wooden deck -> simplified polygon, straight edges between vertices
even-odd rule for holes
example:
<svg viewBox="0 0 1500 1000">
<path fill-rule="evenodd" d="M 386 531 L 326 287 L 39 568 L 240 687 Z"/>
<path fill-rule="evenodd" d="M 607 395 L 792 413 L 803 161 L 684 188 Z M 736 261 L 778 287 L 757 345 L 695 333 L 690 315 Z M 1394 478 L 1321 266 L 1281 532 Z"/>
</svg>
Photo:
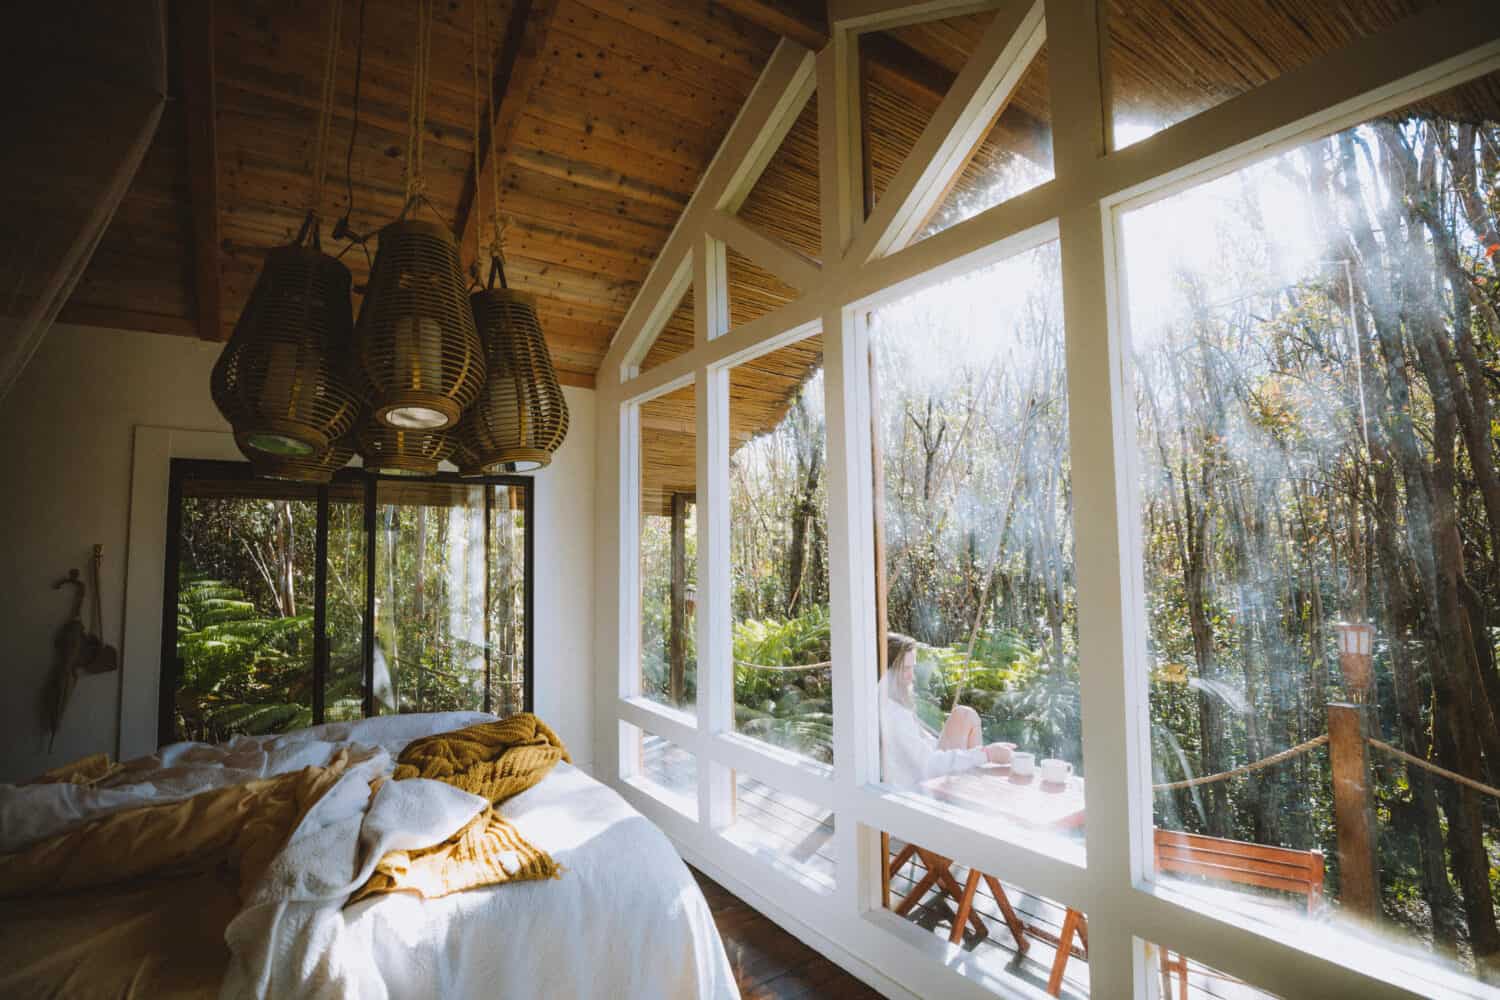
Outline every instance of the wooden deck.
<svg viewBox="0 0 1500 1000">
<path fill-rule="evenodd" d="M 742 774 L 736 778 L 735 821 L 723 831 L 725 837 L 789 876 L 821 891 L 833 891 L 835 875 L 833 851 L 834 816 L 831 812 Z M 1020 918 L 1027 923 L 1030 946 L 1025 956 L 1018 955 L 990 889 L 982 882 L 973 905 L 991 932 L 982 939 L 969 927 L 959 946 L 972 954 L 977 965 L 989 975 L 1023 979 L 1039 989 L 1045 989 L 1065 911 L 1062 905 L 1009 883 L 1003 885 Z M 675 797 L 696 797 L 696 762 L 690 753 L 659 737 L 643 733 L 641 775 Z M 1272 1000 L 1269 994 L 1219 976 L 1203 965 L 1189 962 L 1189 1000 Z M 907 920 L 947 940 L 957 903 L 933 889 L 908 913 Z M 1081 999 L 1089 995 L 1089 967 L 1075 944 L 1075 955 L 1068 963 L 1061 996 Z M 917 857 L 892 876 L 892 903 L 908 894 L 926 872 Z M 746 996 L 786 996 L 779 992 L 748 988 L 742 978 L 741 987 Z M 844 996 L 842 989 L 824 993 L 821 988 L 794 996 Z M 954 864 L 953 871 L 961 882 L 967 874 L 965 866 Z M 827 974 L 825 969 L 812 978 L 818 982 Z M 1179 1000 L 1174 982 L 1171 1000 Z"/>
</svg>

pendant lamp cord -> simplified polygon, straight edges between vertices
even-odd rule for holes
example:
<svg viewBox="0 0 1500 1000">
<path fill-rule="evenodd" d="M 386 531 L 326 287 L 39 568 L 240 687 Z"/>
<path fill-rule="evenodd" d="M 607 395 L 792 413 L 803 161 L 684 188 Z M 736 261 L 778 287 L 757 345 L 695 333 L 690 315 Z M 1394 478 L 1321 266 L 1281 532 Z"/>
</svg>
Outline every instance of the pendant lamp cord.
<svg viewBox="0 0 1500 1000">
<path fill-rule="evenodd" d="M 426 201 L 423 167 L 426 116 L 431 48 L 432 0 L 418 0 L 418 22 L 412 96 L 409 109 L 405 188 L 405 203 L 402 214 L 403 218 L 418 199 Z"/>
<path fill-rule="evenodd" d="M 311 226 L 313 246 L 320 246 L 319 229 L 316 220 L 320 212 L 326 167 L 326 153 L 336 87 L 338 57 L 341 38 L 342 0 L 329 0 L 329 22 L 324 63 L 319 117 L 314 146 L 312 198 L 308 216 Z M 299 237 L 299 244 L 306 237 L 309 223 L 304 221 L 303 232 Z"/>
<path fill-rule="evenodd" d="M 355 232 L 350 225 L 354 200 L 352 180 L 352 160 L 358 132 L 360 107 L 363 57 L 365 38 L 365 16 L 367 0 L 360 0 L 350 134 L 346 152 L 345 174 L 346 196 L 345 211 L 333 228 L 332 235 L 334 239 L 346 239 L 350 241 L 339 254 L 340 259 L 353 245 L 360 245 L 364 250 L 369 264 L 373 266 L 366 243 L 366 237 Z"/>
<path fill-rule="evenodd" d="M 502 288 L 508 288 L 504 270 L 504 237 L 509 222 L 502 222 L 500 211 L 500 181 L 496 158 L 494 116 L 492 111 L 487 127 L 488 155 L 491 166 L 491 220 L 489 250 L 491 264 L 488 285 L 493 289 L 497 275 Z M 482 178 L 481 128 L 482 124 L 479 77 L 480 3 L 475 3 L 473 9 L 472 53 L 473 129 L 474 214 L 483 219 L 481 202 Z M 487 2 L 483 22 L 484 49 L 487 72 L 486 109 L 495 92 L 493 45 L 489 28 L 489 12 Z M 485 257 L 485 241 L 482 235 L 476 235 L 476 258 Z M 479 278 L 479 265 L 477 260 L 472 273 L 476 283 Z"/>
</svg>

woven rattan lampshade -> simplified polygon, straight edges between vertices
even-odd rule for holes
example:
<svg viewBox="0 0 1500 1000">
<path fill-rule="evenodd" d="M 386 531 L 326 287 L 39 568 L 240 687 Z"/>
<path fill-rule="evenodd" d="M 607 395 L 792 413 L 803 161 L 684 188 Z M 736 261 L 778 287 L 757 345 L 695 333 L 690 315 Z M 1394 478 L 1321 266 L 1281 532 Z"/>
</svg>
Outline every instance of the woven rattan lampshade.
<svg viewBox="0 0 1500 1000">
<path fill-rule="evenodd" d="M 483 349 L 468 305 L 458 250 L 448 229 L 438 223 L 400 219 L 381 230 L 378 250 L 355 332 L 355 359 L 370 409 L 377 424 L 400 429 L 441 430 L 457 424 L 464 410 L 476 399 L 485 378 Z"/>
<path fill-rule="evenodd" d="M 215 404 L 234 430 L 237 442 L 247 457 L 318 455 L 351 430 L 359 409 L 355 391 L 340 361 L 346 354 L 351 334 L 350 273 L 343 264 L 311 246 L 289 245 L 271 249 L 245 308 L 211 375 L 211 391 Z"/>
<path fill-rule="evenodd" d="M 441 431 L 409 430 L 385 427 L 372 419 L 364 422 L 356 433 L 356 449 L 362 458 L 365 467 L 385 474 L 418 476 L 437 474 L 439 462 L 452 454 L 453 445 L 449 434 Z"/>
<path fill-rule="evenodd" d="M 452 448 L 450 459 L 456 466 L 460 477 L 472 478 L 486 475 L 485 470 L 465 431 L 469 420 L 467 416 L 455 431 L 449 432 L 449 438 Z"/>
<path fill-rule="evenodd" d="M 312 456 L 289 456 L 255 455 L 250 462 L 255 475 L 272 479 L 305 483 L 324 484 L 331 482 L 335 472 L 345 466 L 352 459 L 354 452 L 353 444 L 346 441 L 339 441 L 324 451 Z"/>
<path fill-rule="evenodd" d="M 531 471 L 546 466 L 568 432 L 569 412 L 538 320 L 534 297 L 505 288 L 489 288 L 471 295 L 474 318 L 484 343 L 489 373 L 479 397 L 466 416 L 460 433 L 484 473 Z"/>
</svg>

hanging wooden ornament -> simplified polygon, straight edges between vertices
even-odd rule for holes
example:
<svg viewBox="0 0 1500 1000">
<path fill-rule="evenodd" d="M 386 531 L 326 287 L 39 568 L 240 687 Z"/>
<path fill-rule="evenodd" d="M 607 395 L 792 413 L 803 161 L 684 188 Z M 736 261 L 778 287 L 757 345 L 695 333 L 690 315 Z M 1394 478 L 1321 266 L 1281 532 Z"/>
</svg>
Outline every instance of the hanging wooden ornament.
<svg viewBox="0 0 1500 1000">
<path fill-rule="evenodd" d="M 343 264 L 319 250 L 315 217 L 310 214 L 296 243 L 271 250 L 233 334 L 211 374 L 211 395 L 218 409 L 231 426 L 240 450 L 253 461 L 272 456 L 302 457 L 317 456 L 352 429 L 359 407 L 357 396 L 338 359 L 344 357 L 350 338 L 350 273 Z"/>
<path fill-rule="evenodd" d="M 545 467 L 566 436 L 570 415 L 537 315 L 534 297 L 505 287 L 503 265 L 497 257 L 492 262 L 489 286 L 470 297 L 475 320 L 485 345 L 488 374 L 478 399 L 467 415 L 460 432 L 484 473 L 525 472 Z M 497 275 L 502 287 L 494 287 Z"/>
</svg>

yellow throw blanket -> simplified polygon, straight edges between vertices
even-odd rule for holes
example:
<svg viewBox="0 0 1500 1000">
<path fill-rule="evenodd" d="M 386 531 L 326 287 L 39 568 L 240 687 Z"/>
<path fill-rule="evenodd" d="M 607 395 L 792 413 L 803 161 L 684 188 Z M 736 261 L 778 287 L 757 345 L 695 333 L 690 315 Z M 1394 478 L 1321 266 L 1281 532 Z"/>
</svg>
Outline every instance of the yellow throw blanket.
<svg viewBox="0 0 1500 1000">
<path fill-rule="evenodd" d="M 209 790 L 189 798 L 134 808 L 100 817 L 14 853 L 0 855 L 0 898 L 98 888 L 150 876 L 173 875 L 205 871 L 227 863 L 237 874 L 242 896 L 250 890 L 305 813 L 335 783 L 347 765 L 347 751 L 340 751 L 327 767 L 312 767 L 267 779 Z"/>
<path fill-rule="evenodd" d="M 495 807 L 540 782 L 560 760 L 571 761 L 563 744 L 547 725 L 528 712 L 497 721 L 418 739 L 401 752 L 393 777 L 397 780 L 421 777 L 441 781 L 489 800 L 490 806 L 448 840 L 430 848 L 389 852 L 350 902 L 387 892 L 410 891 L 430 899 L 482 885 L 559 877 L 560 868 L 548 854 L 526 841 Z"/>
</svg>

